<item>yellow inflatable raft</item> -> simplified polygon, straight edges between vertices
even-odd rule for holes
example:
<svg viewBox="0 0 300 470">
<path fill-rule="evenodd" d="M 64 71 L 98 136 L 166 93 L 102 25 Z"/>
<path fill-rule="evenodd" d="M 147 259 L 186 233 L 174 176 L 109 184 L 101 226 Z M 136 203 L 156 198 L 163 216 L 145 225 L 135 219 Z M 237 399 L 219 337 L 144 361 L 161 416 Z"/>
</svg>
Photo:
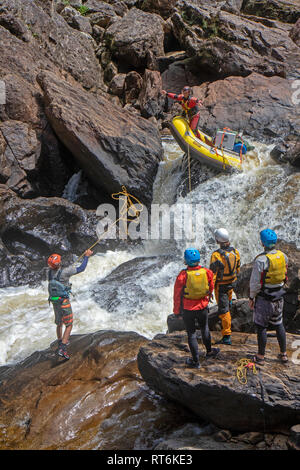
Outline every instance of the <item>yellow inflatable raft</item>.
<svg viewBox="0 0 300 470">
<path fill-rule="evenodd" d="M 220 169 L 226 172 L 232 172 L 233 170 L 240 171 L 242 170 L 242 156 L 237 153 L 227 149 L 222 146 L 223 138 L 220 139 L 221 143 L 220 148 L 216 147 L 211 137 L 208 136 L 199 130 L 202 139 L 197 138 L 190 128 L 186 119 L 180 116 L 176 116 L 172 120 L 169 127 L 174 138 L 185 153 L 191 157 L 204 163 L 211 167 Z"/>
</svg>

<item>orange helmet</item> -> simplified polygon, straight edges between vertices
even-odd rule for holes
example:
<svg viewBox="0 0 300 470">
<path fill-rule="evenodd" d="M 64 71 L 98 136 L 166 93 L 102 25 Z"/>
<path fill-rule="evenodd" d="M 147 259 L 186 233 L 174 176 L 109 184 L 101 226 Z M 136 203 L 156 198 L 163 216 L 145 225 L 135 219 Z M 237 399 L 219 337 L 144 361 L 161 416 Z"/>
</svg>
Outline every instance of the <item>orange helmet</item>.
<svg viewBox="0 0 300 470">
<path fill-rule="evenodd" d="M 53 269 L 55 269 L 60 266 L 61 260 L 61 256 L 57 254 L 52 254 L 48 259 L 48 266 Z"/>
</svg>

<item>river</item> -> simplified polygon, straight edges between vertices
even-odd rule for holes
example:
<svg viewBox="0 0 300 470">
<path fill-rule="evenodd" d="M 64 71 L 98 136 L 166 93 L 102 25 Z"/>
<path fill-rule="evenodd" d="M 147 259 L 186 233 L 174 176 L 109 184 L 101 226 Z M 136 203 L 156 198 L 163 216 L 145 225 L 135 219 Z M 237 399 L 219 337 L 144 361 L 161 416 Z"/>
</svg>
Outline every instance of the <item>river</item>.
<svg viewBox="0 0 300 470">
<path fill-rule="evenodd" d="M 108 329 L 123 331 L 135 331 L 149 338 L 166 331 L 166 318 L 172 311 L 173 284 L 178 271 L 183 268 L 182 257 L 183 250 L 192 244 L 189 240 L 147 240 L 134 249 L 98 254 L 92 257 L 85 272 L 72 278 L 74 297 L 72 301 L 75 320 L 72 334 L 87 333 L 99 330 Z M 299 243 L 300 225 L 299 217 L 300 195 L 300 173 L 295 172 L 289 165 L 279 165 L 270 158 L 271 147 L 255 143 L 256 149 L 244 163 L 244 172 L 230 175 L 212 175 L 185 196 L 178 195 L 177 203 L 197 205 L 204 210 L 203 230 L 199 239 L 194 240 L 192 245 L 201 249 L 202 264 L 208 265 L 210 254 L 215 247 L 213 232 L 218 226 L 226 227 L 230 232 L 232 244 L 238 248 L 241 254 L 242 262 L 250 262 L 260 249 L 259 231 L 267 227 L 275 229 L 279 237 L 291 242 Z M 52 308 L 47 301 L 47 286 L 45 282 L 35 289 L 28 286 L 0 289 L 0 365 L 15 363 L 37 350 L 46 349 L 55 338 L 55 328 Z M 147 273 L 144 278 L 137 275 L 148 295 L 129 309 L 125 300 L 128 292 L 127 285 L 120 285 L 119 300 L 114 311 L 105 307 L 91 293 L 91 284 L 94 287 L 120 265 L 137 257 L 169 255 L 162 270 Z M 163 140 L 165 159 L 160 165 L 154 187 L 153 202 L 157 204 L 173 204 L 179 186 L 182 181 L 182 152 L 171 137 Z"/>
</svg>

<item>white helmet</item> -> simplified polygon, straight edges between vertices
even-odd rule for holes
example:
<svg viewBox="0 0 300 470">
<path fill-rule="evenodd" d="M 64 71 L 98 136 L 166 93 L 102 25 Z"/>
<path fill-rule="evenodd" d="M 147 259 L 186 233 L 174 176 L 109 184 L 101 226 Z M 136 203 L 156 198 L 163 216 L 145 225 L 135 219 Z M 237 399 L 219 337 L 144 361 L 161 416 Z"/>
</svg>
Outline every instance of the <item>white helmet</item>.
<svg viewBox="0 0 300 470">
<path fill-rule="evenodd" d="M 224 243 L 229 242 L 229 235 L 228 231 L 224 228 L 220 228 L 216 230 L 214 234 L 215 238 L 218 243 Z"/>
</svg>

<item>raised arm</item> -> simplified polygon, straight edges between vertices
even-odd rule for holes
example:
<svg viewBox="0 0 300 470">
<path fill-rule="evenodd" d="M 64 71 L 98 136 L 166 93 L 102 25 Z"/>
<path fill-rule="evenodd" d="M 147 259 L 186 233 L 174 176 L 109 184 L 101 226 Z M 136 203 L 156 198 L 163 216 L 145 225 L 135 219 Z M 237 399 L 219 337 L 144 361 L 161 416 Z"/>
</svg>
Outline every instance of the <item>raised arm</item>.
<svg viewBox="0 0 300 470">
<path fill-rule="evenodd" d="M 77 272 L 77 274 L 82 273 L 86 268 L 88 263 L 89 257 L 94 253 L 90 250 L 87 250 L 85 253 L 83 260 L 80 266 L 76 268 Z"/>
<path fill-rule="evenodd" d="M 162 90 L 162 94 L 167 96 L 167 97 L 177 101 L 181 101 L 183 100 L 183 96 L 181 93 L 180 95 L 173 93 L 166 92 L 165 90 Z"/>
</svg>

